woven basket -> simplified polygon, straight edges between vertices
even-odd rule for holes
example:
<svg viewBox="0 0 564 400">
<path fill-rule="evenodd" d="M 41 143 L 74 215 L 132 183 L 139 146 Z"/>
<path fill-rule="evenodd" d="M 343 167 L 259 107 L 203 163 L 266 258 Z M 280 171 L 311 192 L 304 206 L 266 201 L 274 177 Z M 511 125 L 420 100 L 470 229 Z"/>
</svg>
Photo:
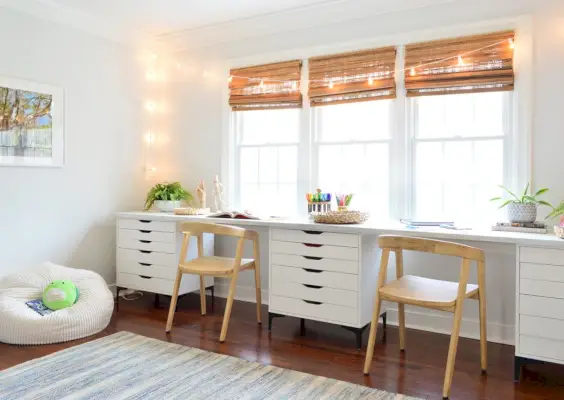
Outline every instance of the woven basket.
<svg viewBox="0 0 564 400">
<path fill-rule="evenodd" d="M 355 211 L 329 211 L 331 212 L 315 214 L 313 216 L 314 222 L 318 223 L 331 224 L 358 224 L 366 222 L 369 218 L 369 214 L 365 212 Z"/>
<path fill-rule="evenodd" d="M 557 237 L 564 239 L 564 226 L 555 225 L 554 227 L 554 231 Z"/>
<path fill-rule="evenodd" d="M 203 215 L 211 213 L 209 208 L 197 208 L 189 207 L 187 208 L 175 208 L 174 210 L 174 214 L 179 215 Z"/>
</svg>

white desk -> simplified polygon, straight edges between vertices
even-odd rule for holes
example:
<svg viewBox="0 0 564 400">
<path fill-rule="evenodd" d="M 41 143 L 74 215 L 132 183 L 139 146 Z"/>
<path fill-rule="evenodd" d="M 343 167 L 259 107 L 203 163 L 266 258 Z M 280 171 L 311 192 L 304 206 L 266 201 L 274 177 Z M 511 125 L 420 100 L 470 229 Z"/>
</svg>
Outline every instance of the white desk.
<svg viewBox="0 0 564 400">
<path fill-rule="evenodd" d="M 305 220 L 249 220 L 215 219 L 191 216 L 180 216 L 162 213 L 124 212 L 118 214 L 118 239 L 117 286 L 168 294 L 172 288 L 171 281 L 156 281 L 159 285 L 148 284 L 148 280 L 135 278 L 129 275 L 152 277 L 152 268 L 162 273 L 159 263 L 164 262 L 168 268 L 175 267 L 178 259 L 177 249 L 170 247 L 170 243 L 179 241 L 178 222 L 203 221 L 236 225 L 268 231 L 268 262 L 261 264 L 268 265 L 269 313 L 275 315 L 285 315 L 333 323 L 360 330 L 369 322 L 375 288 L 378 265 L 378 254 L 375 238 L 381 234 L 397 234 L 447 240 L 482 242 L 485 247 L 491 244 L 503 244 L 510 249 L 516 261 L 515 304 L 515 316 L 516 380 L 519 376 L 520 366 L 530 360 L 537 360 L 564 364 L 564 241 L 552 235 L 483 231 L 459 231 L 436 228 L 410 229 L 399 223 L 371 221 L 362 225 L 324 225 Z M 130 250 L 141 252 L 144 261 L 137 261 L 138 253 L 126 263 L 119 255 Z M 489 301 L 494 301 L 497 294 L 489 289 L 488 294 Z M 187 284 L 184 292 L 198 289 Z M 168 240 L 169 245 L 162 246 L 158 240 Z M 162 249 L 168 250 L 168 257 L 162 258 Z M 175 241 L 169 235 L 161 236 L 161 232 L 176 235 Z M 143 271 L 136 274 L 136 261 Z M 496 265 L 487 264 L 486 269 L 495 269 Z M 206 248 L 211 252 L 212 243 Z M 123 240 L 124 235 L 132 241 Z"/>
</svg>

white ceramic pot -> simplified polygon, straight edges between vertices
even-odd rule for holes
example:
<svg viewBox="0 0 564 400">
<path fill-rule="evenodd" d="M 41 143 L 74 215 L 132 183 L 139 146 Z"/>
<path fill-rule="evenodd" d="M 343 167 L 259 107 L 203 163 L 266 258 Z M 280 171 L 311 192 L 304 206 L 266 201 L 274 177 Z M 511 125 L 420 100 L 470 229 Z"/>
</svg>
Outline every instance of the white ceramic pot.
<svg viewBox="0 0 564 400">
<path fill-rule="evenodd" d="M 154 205 L 159 211 L 164 212 L 173 212 L 175 208 L 179 208 L 181 205 L 181 201 L 173 201 L 155 200 Z"/>
<path fill-rule="evenodd" d="M 519 223 L 535 222 L 537 215 L 537 204 L 529 204 L 511 203 L 507 205 L 507 217 L 510 222 L 521 222 Z"/>
</svg>

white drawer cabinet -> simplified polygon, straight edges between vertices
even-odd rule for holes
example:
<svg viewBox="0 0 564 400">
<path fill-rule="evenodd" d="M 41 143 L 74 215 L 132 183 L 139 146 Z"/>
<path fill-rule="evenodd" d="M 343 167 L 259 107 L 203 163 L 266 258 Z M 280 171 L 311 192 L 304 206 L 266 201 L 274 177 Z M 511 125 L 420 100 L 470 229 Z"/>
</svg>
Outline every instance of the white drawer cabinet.
<svg viewBox="0 0 564 400">
<path fill-rule="evenodd" d="M 178 231 L 177 222 L 170 222 L 154 221 L 148 215 L 146 219 L 119 219 L 117 223 L 116 276 L 116 288 L 126 288 L 145 291 L 157 294 L 171 295 L 173 287 L 180 255 L 180 250 L 182 239 L 182 233 Z M 184 275 L 182 281 L 179 293 L 180 295 L 199 290 L 199 276 Z M 214 235 L 204 235 L 204 254 L 213 256 Z M 197 254 L 196 238 L 191 238 L 188 250 L 187 259 L 195 258 Z M 213 277 L 206 277 L 206 287 L 213 286 Z"/>
<path fill-rule="evenodd" d="M 358 349 L 362 344 L 362 332 L 370 322 L 379 266 L 376 235 L 356 235 L 322 231 L 308 231 L 276 228 L 270 230 L 269 281 L 269 330 L 272 326 L 272 318 L 280 316 L 291 316 L 301 318 L 303 331 L 305 319 L 314 320 L 341 325 L 356 333 Z"/>
<path fill-rule="evenodd" d="M 547 361 L 564 364 L 564 250 L 544 247 L 524 247 L 519 247 L 517 266 L 517 304 L 516 335 L 515 379 L 519 381 L 521 366 L 533 360 Z"/>
</svg>

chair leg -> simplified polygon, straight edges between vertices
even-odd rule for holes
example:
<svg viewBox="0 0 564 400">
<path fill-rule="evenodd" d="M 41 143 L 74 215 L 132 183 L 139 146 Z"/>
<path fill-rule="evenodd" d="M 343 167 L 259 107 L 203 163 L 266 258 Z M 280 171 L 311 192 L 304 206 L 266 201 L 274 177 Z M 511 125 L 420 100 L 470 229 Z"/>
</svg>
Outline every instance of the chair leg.
<svg viewBox="0 0 564 400">
<path fill-rule="evenodd" d="M 201 309 L 201 313 L 202 315 L 206 315 L 206 296 L 205 289 L 206 291 L 204 276 L 200 275 L 200 295 Z"/>
<path fill-rule="evenodd" d="M 448 399 L 449 394 L 451 389 L 455 363 L 460 330 L 463 307 L 463 301 L 457 301 L 455 308 L 453 320 L 453 324 L 449 349 L 446 368 L 444 384 L 443 389 L 443 399 Z"/>
<path fill-rule="evenodd" d="M 372 361 L 375 344 L 381 305 L 381 300 L 379 294 L 376 294 L 375 303 L 371 324 L 368 345 L 366 353 L 365 363 L 364 368 L 364 374 L 368 375 Z"/>
<path fill-rule="evenodd" d="M 399 332 L 399 337 L 400 351 L 405 351 L 405 305 L 403 304 L 398 304 Z"/>
<path fill-rule="evenodd" d="M 256 296 L 256 308 L 257 320 L 258 324 L 261 324 L 261 306 L 262 302 L 261 297 L 261 283 L 260 270 L 260 266 L 256 266 L 255 270 L 255 274 Z"/>
<path fill-rule="evenodd" d="M 178 269 L 177 273 L 172 294 L 171 299 L 168 317 L 165 330 L 168 334 L 171 330 L 172 326 L 178 298 L 179 290 L 182 278 L 182 272 Z"/>
<path fill-rule="evenodd" d="M 485 374 L 487 370 L 487 329 L 486 306 L 485 295 L 482 296 L 481 290 L 480 289 L 479 306 L 480 330 L 480 340 L 481 370 L 482 374 Z"/>
<path fill-rule="evenodd" d="M 235 272 L 231 279 L 229 291 L 223 320 L 221 332 L 220 337 L 220 341 L 222 344 L 225 340 L 230 319 L 230 316 L 235 293 L 236 289 L 238 274 L 239 273 Z"/>
</svg>

